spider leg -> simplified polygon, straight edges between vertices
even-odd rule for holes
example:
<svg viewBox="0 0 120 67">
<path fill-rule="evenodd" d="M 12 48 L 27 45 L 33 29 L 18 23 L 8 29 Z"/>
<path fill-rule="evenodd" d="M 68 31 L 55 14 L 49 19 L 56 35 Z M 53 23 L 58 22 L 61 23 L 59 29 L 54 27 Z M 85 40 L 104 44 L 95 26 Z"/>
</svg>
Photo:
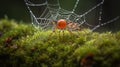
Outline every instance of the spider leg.
<svg viewBox="0 0 120 67">
<path fill-rule="evenodd" d="M 52 22 L 53 26 L 52 28 L 52 32 L 50 34 L 48 39 L 49 39 L 55 34 L 57 29 L 55 23 L 56 22 Z"/>
<path fill-rule="evenodd" d="M 68 32 L 72 35 L 73 34 L 72 31 L 73 30 L 67 29 Z"/>
<path fill-rule="evenodd" d="M 64 38 L 65 33 L 64 29 L 63 31 L 62 29 L 63 36 Z"/>
<path fill-rule="evenodd" d="M 60 31 L 61 33 L 60 29 L 58 32 L 59 36 L 60 41 L 61 40 Z"/>
<path fill-rule="evenodd" d="M 81 28 L 79 27 L 77 27 L 77 34 L 78 38 L 81 30 Z"/>
</svg>

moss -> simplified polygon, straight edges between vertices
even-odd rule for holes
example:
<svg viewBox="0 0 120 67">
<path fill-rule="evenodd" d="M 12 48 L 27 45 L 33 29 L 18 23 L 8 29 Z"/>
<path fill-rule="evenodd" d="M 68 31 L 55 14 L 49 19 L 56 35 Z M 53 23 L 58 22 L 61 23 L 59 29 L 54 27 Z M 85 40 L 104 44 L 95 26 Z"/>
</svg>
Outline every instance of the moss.
<svg viewBox="0 0 120 67">
<path fill-rule="evenodd" d="M 113 65 L 117 67 L 119 67 L 120 61 L 120 45 L 120 33 L 119 31 L 115 33 L 108 32 L 100 33 L 96 32 L 92 32 L 88 29 L 85 29 L 81 31 L 76 32 L 76 31 L 71 34 L 67 31 L 64 31 L 64 35 L 61 31 L 60 33 L 58 32 L 55 33 L 51 31 L 41 31 L 34 28 L 31 24 L 17 23 L 17 22 L 13 20 L 3 19 L 4 20 L 0 20 L 0 66 L 3 67 L 10 67 L 8 66 L 15 67 L 82 67 L 87 65 L 88 64 L 90 65 L 88 66 L 105 67 L 113 67 Z M 89 62 L 95 62 L 90 64 Z M 92 53 L 92 57 L 90 56 Z"/>
</svg>

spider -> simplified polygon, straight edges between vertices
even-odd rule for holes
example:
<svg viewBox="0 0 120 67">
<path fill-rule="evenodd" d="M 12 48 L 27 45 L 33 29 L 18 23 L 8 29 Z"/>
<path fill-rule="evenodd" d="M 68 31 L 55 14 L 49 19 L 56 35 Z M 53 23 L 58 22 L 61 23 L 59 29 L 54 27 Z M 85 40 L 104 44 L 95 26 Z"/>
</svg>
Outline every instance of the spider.
<svg viewBox="0 0 120 67">
<path fill-rule="evenodd" d="M 80 24 L 79 23 L 71 22 L 66 22 L 68 21 L 64 19 L 60 19 L 60 20 L 52 22 L 53 26 L 53 32 L 51 33 L 49 39 L 55 32 L 56 33 L 57 30 L 59 30 L 59 34 L 58 32 L 60 40 L 62 37 L 63 36 L 64 36 L 65 33 L 63 32 L 66 30 L 72 35 L 73 35 L 73 31 L 77 31 L 78 34 L 80 33 L 78 31 L 81 31 Z M 62 36 L 61 34 L 60 36 L 60 32 L 62 32 Z M 56 35 L 57 34 L 55 34 L 55 35 Z"/>
<path fill-rule="evenodd" d="M 53 28 L 53 32 L 54 32 L 58 29 L 63 31 L 66 30 L 67 30 L 71 33 L 73 32 L 71 31 L 76 31 L 76 30 L 80 31 L 81 29 L 79 24 L 74 22 L 68 22 L 64 19 L 61 19 L 56 22 L 53 22 L 53 26 L 54 24 Z"/>
<path fill-rule="evenodd" d="M 77 31 L 79 33 L 78 31 L 81 31 L 80 24 L 79 23 L 71 22 L 66 22 L 68 21 L 64 19 L 60 19 L 60 20 L 52 22 L 53 26 L 53 30 L 51 34 L 50 34 L 48 39 L 50 39 L 50 38 L 55 32 L 56 33 L 57 30 L 59 30 L 59 34 L 58 32 L 59 36 L 60 41 L 63 35 L 64 36 L 65 33 L 63 32 L 66 30 L 72 35 L 73 35 L 73 31 Z M 62 35 L 60 35 L 60 32 L 62 32 Z M 56 35 L 57 34 L 55 34 L 55 35 Z"/>
</svg>

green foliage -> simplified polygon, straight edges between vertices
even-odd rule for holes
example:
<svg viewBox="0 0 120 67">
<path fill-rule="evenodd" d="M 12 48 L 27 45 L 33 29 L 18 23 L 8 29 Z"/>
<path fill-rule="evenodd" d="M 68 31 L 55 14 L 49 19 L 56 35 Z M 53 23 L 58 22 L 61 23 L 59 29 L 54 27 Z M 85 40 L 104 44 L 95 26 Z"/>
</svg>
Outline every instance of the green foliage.
<svg viewBox="0 0 120 67">
<path fill-rule="evenodd" d="M 82 67 L 87 65 L 88 61 L 94 62 L 95 63 L 88 66 L 107 67 L 119 67 L 120 61 L 120 38 L 120 32 L 115 33 L 107 32 L 103 33 L 91 32 L 90 30 L 86 29 L 82 31 L 74 32 L 70 33 L 67 31 L 61 32 L 55 31 L 57 32 L 47 31 L 43 31 L 37 30 L 29 24 L 17 23 L 13 20 L 4 19 L 0 21 L 0 67 L 42 67 Z M 93 54 L 93 58 L 92 60 L 88 59 L 85 58 L 90 55 Z"/>
</svg>

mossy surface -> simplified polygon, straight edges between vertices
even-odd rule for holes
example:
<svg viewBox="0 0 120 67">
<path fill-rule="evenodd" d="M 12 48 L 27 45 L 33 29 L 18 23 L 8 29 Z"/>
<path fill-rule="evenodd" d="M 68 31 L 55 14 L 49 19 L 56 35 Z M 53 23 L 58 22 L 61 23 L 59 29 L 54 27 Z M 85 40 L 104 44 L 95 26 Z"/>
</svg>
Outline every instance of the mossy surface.
<svg viewBox="0 0 120 67">
<path fill-rule="evenodd" d="M 4 20 L 0 20 L 0 67 L 91 67 L 120 67 L 120 33 L 119 31 L 115 33 L 107 32 L 104 33 L 92 32 L 91 31 L 86 29 L 78 32 L 72 32 L 72 34 L 67 31 L 61 32 L 59 33 L 58 31 L 54 32 L 50 31 L 42 31 L 35 29 L 31 24 L 15 23 L 17 22 L 13 20 L 3 19 Z"/>
</svg>

